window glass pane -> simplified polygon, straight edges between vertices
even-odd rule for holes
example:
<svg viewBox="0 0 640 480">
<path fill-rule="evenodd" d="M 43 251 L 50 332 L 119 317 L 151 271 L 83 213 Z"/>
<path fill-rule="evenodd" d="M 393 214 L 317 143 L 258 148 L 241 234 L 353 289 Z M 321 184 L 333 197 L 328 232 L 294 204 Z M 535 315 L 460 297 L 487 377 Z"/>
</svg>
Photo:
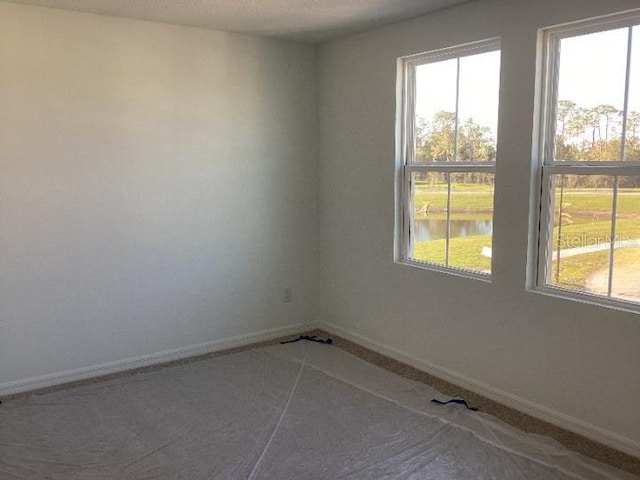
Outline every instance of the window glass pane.
<svg viewBox="0 0 640 480">
<path fill-rule="evenodd" d="M 411 207 L 413 215 L 410 236 L 411 247 L 410 252 L 411 259 L 418 261 L 433 263 L 442 265 L 446 265 L 447 210 L 448 200 L 448 174 L 433 172 L 429 173 L 413 173 L 411 181 L 412 185 L 412 203 Z"/>
<path fill-rule="evenodd" d="M 548 272 L 547 281 L 549 285 L 599 294 L 603 294 L 598 277 L 603 274 L 608 279 L 610 251 L 614 177 L 597 175 L 554 175 L 552 179 L 553 205 L 553 234 L 548 246 L 548 258 L 551 264 Z"/>
<path fill-rule="evenodd" d="M 498 120 L 499 88 L 500 74 L 500 50 L 460 58 L 458 120 L 457 161 L 496 161 L 496 144 Z"/>
<path fill-rule="evenodd" d="M 556 160 L 573 160 L 596 161 L 601 160 L 616 161 L 620 159 L 621 122 L 624 103 L 628 38 L 629 28 L 623 28 L 562 39 L 560 43 L 560 52 L 558 98 L 556 117 Z"/>
<path fill-rule="evenodd" d="M 493 222 L 493 207 L 494 175 L 484 173 L 451 173 L 451 190 L 449 230 L 450 234 L 449 247 L 449 266 L 461 268 L 487 273 L 491 273 L 491 254 Z"/>
<path fill-rule="evenodd" d="M 493 222 L 493 174 L 471 172 L 457 173 L 430 173 L 412 173 L 412 209 L 413 217 L 411 223 L 411 259 L 418 261 L 459 268 L 489 274 L 491 270 L 491 253 Z"/>
<path fill-rule="evenodd" d="M 415 133 L 415 160 L 419 162 L 434 161 L 450 161 L 454 159 L 455 138 L 456 108 L 457 59 L 443 61 L 416 66 Z"/>
<path fill-rule="evenodd" d="M 640 27 L 636 26 L 633 30 L 631 57 L 630 82 L 627 123 L 625 160 L 629 160 L 640 161 Z"/>
<path fill-rule="evenodd" d="M 620 176 L 618 187 L 616 231 L 611 296 L 617 298 L 640 302 L 640 176 Z"/>
</svg>

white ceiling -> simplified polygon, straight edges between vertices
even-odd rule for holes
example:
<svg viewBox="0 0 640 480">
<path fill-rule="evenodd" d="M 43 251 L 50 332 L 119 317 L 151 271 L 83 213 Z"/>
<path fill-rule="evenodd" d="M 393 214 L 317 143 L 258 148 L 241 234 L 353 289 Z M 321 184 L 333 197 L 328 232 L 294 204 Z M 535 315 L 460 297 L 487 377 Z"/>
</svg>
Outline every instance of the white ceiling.
<svg viewBox="0 0 640 480">
<path fill-rule="evenodd" d="M 122 17 L 126 17 L 206 28 L 270 36 L 287 39 L 311 42 L 323 42 L 346 35 L 430 12 L 471 0 L 9 0 L 15 3 L 28 4 Z"/>
</svg>

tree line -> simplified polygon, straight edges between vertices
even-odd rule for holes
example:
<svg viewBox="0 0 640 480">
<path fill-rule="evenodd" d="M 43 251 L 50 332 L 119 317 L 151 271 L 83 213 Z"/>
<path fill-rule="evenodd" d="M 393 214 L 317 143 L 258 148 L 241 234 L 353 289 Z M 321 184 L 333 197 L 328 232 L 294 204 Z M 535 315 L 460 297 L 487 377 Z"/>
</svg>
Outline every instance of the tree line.
<svg viewBox="0 0 640 480">
<path fill-rule="evenodd" d="M 438 111 L 429 122 L 421 116 L 416 119 L 415 134 L 415 160 L 419 162 L 449 162 L 496 161 L 496 143 L 489 128 L 478 124 L 470 118 L 458 123 L 456 132 L 456 112 Z M 461 183 L 486 184 L 493 184 L 493 175 L 474 172 L 457 172 L 450 174 L 452 182 Z M 445 183 L 447 174 L 434 172 L 426 175 L 425 180 L 431 183 Z"/>
<path fill-rule="evenodd" d="M 557 160 L 568 161 L 617 161 L 621 159 L 622 147 L 622 136 L 623 112 L 611 105 L 605 104 L 589 108 L 584 108 L 569 100 L 560 100 L 557 107 L 556 122 L 555 155 Z M 626 123 L 624 161 L 640 161 L 640 112 L 630 111 L 627 114 Z M 613 177 L 596 175 L 588 176 L 573 176 L 565 175 L 563 181 L 565 187 L 592 188 L 611 188 L 613 183 Z M 640 187 L 640 176 L 632 177 L 619 177 L 619 187 Z"/>
<path fill-rule="evenodd" d="M 556 118 L 556 160 L 605 161 L 619 160 L 621 151 L 623 112 L 610 105 L 601 105 L 591 108 L 584 108 L 571 101 L 562 100 L 558 102 Z M 415 160 L 421 162 L 451 162 L 496 161 L 496 141 L 490 128 L 478 124 L 471 117 L 457 123 L 455 112 L 439 111 L 429 121 L 421 117 L 416 118 L 415 133 Z M 627 113 L 625 151 L 625 160 L 640 161 L 640 113 L 633 111 Z M 563 186 L 570 188 L 611 188 L 614 177 L 594 175 L 563 175 Z M 489 184 L 493 183 L 493 175 L 468 172 L 451 174 L 452 181 L 470 183 Z M 640 175 L 635 177 L 619 177 L 619 187 L 640 187 Z M 430 180 L 435 182 L 444 181 L 446 174 L 429 174 Z"/>
</svg>

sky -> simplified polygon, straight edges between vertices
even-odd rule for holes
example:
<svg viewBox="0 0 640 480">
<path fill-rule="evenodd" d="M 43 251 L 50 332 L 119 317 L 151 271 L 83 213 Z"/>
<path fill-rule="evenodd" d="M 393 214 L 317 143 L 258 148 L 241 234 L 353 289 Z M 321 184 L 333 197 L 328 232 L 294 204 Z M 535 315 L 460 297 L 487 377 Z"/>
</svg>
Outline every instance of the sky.
<svg viewBox="0 0 640 480">
<path fill-rule="evenodd" d="M 628 38 L 628 27 L 604 32 L 561 39 L 561 58 L 558 91 L 558 100 L 570 100 L 583 107 L 588 108 L 603 104 L 611 104 L 619 110 L 623 110 Z M 459 117 L 461 122 L 470 117 L 477 123 L 490 128 L 495 139 L 497 127 L 499 88 L 500 52 L 495 51 L 461 58 L 460 63 Z M 435 113 L 442 110 L 454 112 L 456 101 L 456 58 L 440 62 L 419 65 L 416 70 L 416 115 L 429 120 Z M 632 54 L 629 99 L 629 110 L 640 112 L 640 25 L 633 28 Z"/>
<path fill-rule="evenodd" d="M 497 128 L 500 64 L 500 51 L 495 51 L 460 58 L 460 78 L 459 117 L 461 121 L 471 118 L 477 123 L 489 127 L 495 136 Z M 432 118 L 435 113 L 442 110 L 451 112 L 455 112 L 456 99 L 456 89 L 457 59 L 450 59 L 445 61 L 421 65 L 416 68 L 416 115 L 428 119 Z"/>
<path fill-rule="evenodd" d="M 563 100 L 570 100 L 581 106 L 588 108 L 603 104 L 611 104 L 619 110 L 623 110 L 628 38 L 628 27 L 614 30 L 576 37 L 566 38 L 561 41 L 561 56 L 558 99 Z M 640 27 L 633 27 L 633 36 L 629 102 L 629 109 L 640 111 Z"/>
</svg>

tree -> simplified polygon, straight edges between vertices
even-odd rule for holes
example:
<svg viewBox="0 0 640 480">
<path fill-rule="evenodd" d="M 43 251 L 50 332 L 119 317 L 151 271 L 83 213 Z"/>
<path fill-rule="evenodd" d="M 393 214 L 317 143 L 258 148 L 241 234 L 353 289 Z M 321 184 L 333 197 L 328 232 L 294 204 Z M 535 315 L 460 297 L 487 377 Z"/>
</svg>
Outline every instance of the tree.
<svg viewBox="0 0 640 480">
<path fill-rule="evenodd" d="M 415 134 L 415 156 L 418 161 L 448 162 L 457 161 L 494 161 L 496 157 L 495 141 L 492 137 L 490 129 L 474 122 L 472 118 L 468 118 L 463 122 L 458 123 L 456 133 L 456 116 L 454 112 L 441 111 L 436 113 L 430 122 L 420 117 L 416 119 Z M 494 176 L 473 172 L 451 174 L 455 182 L 476 183 L 488 184 L 493 182 Z"/>
<path fill-rule="evenodd" d="M 621 126 L 622 113 L 613 106 L 605 104 L 590 108 L 581 107 L 569 100 L 559 100 L 556 112 L 556 158 L 560 160 L 618 160 L 621 149 L 621 134 L 618 130 Z M 428 162 L 475 161 L 494 161 L 496 157 L 495 141 L 490 129 L 477 123 L 471 118 L 459 119 L 456 132 L 456 116 L 455 112 L 439 111 L 429 120 L 420 117 L 416 118 L 415 137 L 415 154 L 418 161 Z M 629 111 L 627 115 L 625 151 L 625 160 L 640 161 L 640 112 Z M 611 188 L 613 180 L 610 175 L 573 175 L 565 177 L 564 184 L 566 188 Z M 452 179 L 457 182 L 488 184 L 493 181 L 493 175 L 465 172 L 452 174 Z M 620 187 L 640 187 L 640 177 L 620 177 Z M 433 174 L 432 181 L 443 181 L 440 175 Z"/>
<path fill-rule="evenodd" d="M 621 116 L 621 112 L 611 105 L 599 105 L 592 109 L 591 109 L 593 117 L 597 119 L 598 123 L 599 143 L 599 156 L 598 160 L 616 160 L 618 157 L 619 148 L 617 149 L 608 148 L 609 146 L 610 133 L 616 133 L 611 131 L 611 129 L 615 124 L 615 120 Z M 602 139 L 601 128 L 603 121 L 604 123 L 604 140 Z"/>
<path fill-rule="evenodd" d="M 640 113 L 638 112 L 632 111 L 627 113 L 627 124 L 625 148 L 625 160 L 640 161 Z"/>
<path fill-rule="evenodd" d="M 574 102 L 566 100 L 559 100 L 557 109 L 556 142 L 556 159 L 569 160 L 571 152 L 570 148 L 567 144 L 567 136 L 568 128 L 576 112 L 576 105 Z"/>
<path fill-rule="evenodd" d="M 457 161 L 494 161 L 496 156 L 496 152 L 490 129 L 475 123 L 472 118 L 468 118 L 463 124 L 458 127 L 458 137 L 457 146 L 458 150 Z"/>
<path fill-rule="evenodd" d="M 429 130 L 427 139 L 425 143 L 426 147 L 426 160 L 442 162 L 447 161 L 453 161 L 455 154 L 455 135 L 456 115 L 452 112 L 440 111 L 435 114 L 431 123 Z"/>
</svg>

